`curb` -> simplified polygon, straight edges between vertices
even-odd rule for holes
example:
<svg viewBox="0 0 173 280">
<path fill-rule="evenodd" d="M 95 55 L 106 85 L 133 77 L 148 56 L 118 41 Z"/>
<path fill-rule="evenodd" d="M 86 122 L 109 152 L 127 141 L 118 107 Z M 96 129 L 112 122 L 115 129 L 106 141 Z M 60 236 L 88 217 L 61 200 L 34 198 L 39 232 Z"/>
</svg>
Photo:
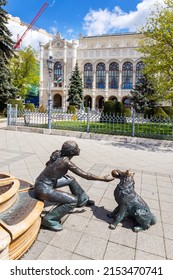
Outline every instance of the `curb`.
<svg viewBox="0 0 173 280">
<path fill-rule="evenodd" d="M 154 146 L 168 148 L 173 148 L 173 141 L 154 139 L 146 138 L 142 138 L 126 136 L 113 135 L 103 134 L 91 133 L 75 131 L 58 130 L 54 129 L 49 130 L 49 129 L 33 127 L 13 126 L 8 126 L 3 129 L 9 130 L 25 132 L 36 133 L 51 135 L 57 135 L 62 136 L 79 138 L 83 139 L 100 140 L 110 141 L 123 144 L 130 144 L 135 145 Z"/>
</svg>

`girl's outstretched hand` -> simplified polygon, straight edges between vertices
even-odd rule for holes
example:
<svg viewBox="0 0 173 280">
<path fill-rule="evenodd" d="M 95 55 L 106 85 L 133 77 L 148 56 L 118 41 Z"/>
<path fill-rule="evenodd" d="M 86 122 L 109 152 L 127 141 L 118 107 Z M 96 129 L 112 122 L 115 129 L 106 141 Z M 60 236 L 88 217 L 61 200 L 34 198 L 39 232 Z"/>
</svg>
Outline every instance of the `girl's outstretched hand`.
<svg viewBox="0 0 173 280">
<path fill-rule="evenodd" d="M 103 176 L 102 179 L 103 181 L 108 182 L 112 181 L 116 178 L 111 177 L 113 176 L 107 175 L 105 176 Z"/>
</svg>

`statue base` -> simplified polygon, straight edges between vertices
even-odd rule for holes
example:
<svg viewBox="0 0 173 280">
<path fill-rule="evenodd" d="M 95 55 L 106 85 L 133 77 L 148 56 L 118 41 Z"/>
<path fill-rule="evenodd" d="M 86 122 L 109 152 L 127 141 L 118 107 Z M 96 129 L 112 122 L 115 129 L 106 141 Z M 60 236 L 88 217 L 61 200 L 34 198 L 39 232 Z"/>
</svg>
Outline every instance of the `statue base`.
<svg viewBox="0 0 173 280">
<path fill-rule="evenodd" d="M 0 174 L 0 260 L 10 260 L 19 259 L 31 246 L 35 240 L 38 234 L 40 228 L 41 220 L 40 216 L 42 212 L 44 206 L 43 202 L 36 199 L 34 193 L 32 184 L 30 182 L 21 180 L 7 174 Z"/>
</svg>

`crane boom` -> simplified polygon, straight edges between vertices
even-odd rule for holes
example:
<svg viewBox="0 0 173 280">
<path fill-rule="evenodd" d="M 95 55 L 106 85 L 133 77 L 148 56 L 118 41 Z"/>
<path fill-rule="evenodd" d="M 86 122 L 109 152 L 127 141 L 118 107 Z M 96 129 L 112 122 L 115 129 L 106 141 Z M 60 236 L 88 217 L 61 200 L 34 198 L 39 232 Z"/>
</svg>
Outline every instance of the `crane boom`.
<svg viewBox="0 0 173 280">
<path fill-rule="evenodd" d="M 40 16 L 48 5 L 48 1 L 47 3 L 46 1 L 40 10 L 28 26 L 24 33 L 22 35 L 17 41 L 14 47 L 14 49 L 19 48 L 22 40 L 26 35 L 28 31 L 29 31 Z"/>
</svg>

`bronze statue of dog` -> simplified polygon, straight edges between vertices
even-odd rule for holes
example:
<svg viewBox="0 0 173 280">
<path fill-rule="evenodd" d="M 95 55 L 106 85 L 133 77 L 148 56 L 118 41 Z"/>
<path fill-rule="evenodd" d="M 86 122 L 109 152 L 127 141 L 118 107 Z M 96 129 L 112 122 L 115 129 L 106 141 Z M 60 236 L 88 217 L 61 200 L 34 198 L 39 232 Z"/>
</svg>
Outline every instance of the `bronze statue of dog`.
<svg viewBox="0 0 173 280">
<path fill-rule="evenodd" d="M 127 216 L 131 218 L 136 221 L 136 225 L 134 226 L 133 231 L 137 232 L 139 231 L 148 229 L 150 226 L 155 224 L 156 222 L 156 218 L 151 212 L 146 202 L 135 192 L 134 188 L 135 184 L 134 179 L 134 173 L 130 173 L 128 169 L 125 173 L 119 170 L 113 170 L 112 172 L 112 176 L 116 178 L 120 179 L 120 182 L 115 189 L 114 192 L 115 201 L 119 204 L 118 205 L 112 212 L 108 214 L 108 217 L 113 218 L 114 218 L 114 221 L 110 226 L 111 229 L 115 229 L 118 224 L 119 223 Z"/>
</svg>

